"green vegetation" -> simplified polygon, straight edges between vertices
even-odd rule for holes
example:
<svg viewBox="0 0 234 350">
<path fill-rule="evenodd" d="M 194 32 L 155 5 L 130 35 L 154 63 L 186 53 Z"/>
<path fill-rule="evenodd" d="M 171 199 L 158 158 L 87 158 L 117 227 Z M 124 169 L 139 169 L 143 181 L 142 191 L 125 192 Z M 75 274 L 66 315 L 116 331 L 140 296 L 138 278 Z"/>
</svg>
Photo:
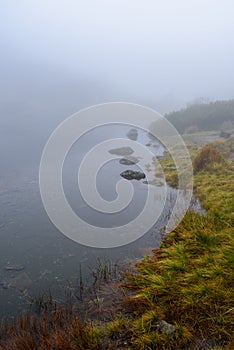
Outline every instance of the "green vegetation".
<svg viewBox="0 0 234 350">
<path fill-rule="evenodd" d="M 202 130 L 202 131 L 217 130 L 229 131 L 234 128 L 234 99 L 231 100 L 219 101 L 208 103 L 195 103 L 181 110 L 169 113 L 165 116 L 177 129 L 180 133 L 195 133 Z"/>
<path fill-rule="evenodd" d="M 172 157 L 168 151 L 164 151 L 164 157 L 160 159 L 160 163 L 162 167 L 164 176 L 165 176 L 167 182 L 171 187 L 176 188 L 178 187 L 178 172 L 176 168 L 176 166 Z M 197 153 L 197 147 L 189 138 L 186 143 L 187 148 L 189 151 L 191 158 L 194 159 L 194 158 Z M 161 173 L 158 169 L 157 162 L 155 162 L 155 177 L 157 178 Z M 177 163 L 179 160 L 179 153 L 176 152 L 177 156 Z M 186 163 L 185 165 L 185 171 L 186 169 Z M 173 147 L 177 147 L 176 145 Z M 183 164 L 182 162 L 181 165 Z"/>
<path fill-rule="evenodd" d="M 200 167 L 195 177 L 195 193 L 201 200 L 207 212 L 205 216 L 199 213 L 188 212 L 179 226 L 164 239 L 160 248 L 155 250 L 153 257 L 146 257 L 137 267 L 138 273 L 130 275 L 127 287 L 136 291 L 135 296 L 128 299 L 128 307 L 135 316 L 132 325 L 132 339 L 133 347 L 137 349 L 212 349 L 209 344 L 213 344 L 213 348 L 234 349 L 234 307 L 233 303 L 234 287 L 234 211 L 233 160 L 224 162 L 210 162 L 208 167 Z M 159 331 L 159 323 L 162 319 L 175 326 L 175 331 L 170 334 L 165 334 Z M 207 145 L 198 154 L 194 161 L 206 154 Z M 213 145 L 208 151 L 214 150 L 214 155 L 221 155 Z M 225 144 L 219 144 L 219 148 L 225 148 Z M 228 143 L 233 145 L 233 140 Z"/>
</svg>

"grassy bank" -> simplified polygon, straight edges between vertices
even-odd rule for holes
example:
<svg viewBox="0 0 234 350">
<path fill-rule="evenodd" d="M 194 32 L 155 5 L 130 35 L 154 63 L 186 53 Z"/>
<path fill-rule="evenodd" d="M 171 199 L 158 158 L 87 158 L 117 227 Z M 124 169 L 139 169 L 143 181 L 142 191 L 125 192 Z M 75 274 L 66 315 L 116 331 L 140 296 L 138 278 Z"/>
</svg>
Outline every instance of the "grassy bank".
<svg viewBox="0 0 234 350">
<path fill-rule="evenodd" d="M 212 148 L 204 151 L 212 154 L 209 162 L 202 162 L 202 151 L 193 144 L 188 144 L 194 162 L 198 163 L 195 176 L 195 193 L 206 210 L 206 215 L 196 212 L 188 212 L 179 226 L 164 239 L 159 249 L 155 249 L 152 256 L 146 256 L 136 267 L 136 272 L 128 274 L 125 286 L 127 291 L 122 310 L 112 314 L 111 318 L 105 320 L 94 325 L 89 322 L 84 323 L 80 321 L 75 310 L 71 307 L 59 308 L 52 304 L 41 313 L 39 318 L 22 317 L 19 321 L 7 328 L 2 328 L 2 337 L 0 341 L 0 350 L 16 350 L 39 349 L 43 350 L 56 349 L 60 350 L 77 349 L 156 349 L 164 350 L 171 349 L 227 349 L 234 349 L 234 307 L 233 303 L 234 289 L 234 204 L 233 196 L 234 192 L 233 179 L 234 162 L 232 158 L 233 146 L 233 138 L 223 142 L 218 142 L 215 148 L 220 157 L 213 157 Z M 177 181 L 174 169 L 170 167 L 172 161 L 169 157 L 163 160 L 167 178 L 175 186 Z"/>
<path fill-rule="evenodd" d="M 195 193 L 200 199 L 208 214 L 204 215 L 198 213 L 188 212 L 179 226 L 165 238 L 159 249 L 154 250 L 154 256 L 145 258 L 137 267 L 139 273 L 129 276 L 128 288 L 135 289 L 136 295 L 128 299 L 128 306 L 134 316 L 131 328 L 132 336 L 132 346 L 138 349 L 234 349 L 234 307 L 233 303 L 234 287 L 234 202 L 233 172 L 234 168 L 233 160 L 226 160 L 233 148 L 233 139 L 225 142 L 218 142 L 214 148 L 221 157 L 207 162 L 197 169 L 195 176 Z M 172 184 L 176 185 L 176 179 L 173 168 L 168 167 L 171 159 L 164 159 L 166 165 L 167 177 Z M 166 334 L 159 329 L 162 319 L 175 327 L 171 334 Z M 204 147 L 197 157 L 194 145 L 189 145 L 195 165 L 204 150 Z M 219 148 L 225 154 L 219 153 Z"/>
</svg>

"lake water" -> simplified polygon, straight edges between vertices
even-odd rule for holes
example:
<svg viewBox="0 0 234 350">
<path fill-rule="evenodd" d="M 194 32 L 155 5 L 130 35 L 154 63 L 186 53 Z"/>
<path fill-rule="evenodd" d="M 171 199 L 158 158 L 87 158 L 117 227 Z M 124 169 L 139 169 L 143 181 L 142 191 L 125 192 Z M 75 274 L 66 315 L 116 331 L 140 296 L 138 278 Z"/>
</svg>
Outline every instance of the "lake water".
<svg viewBox="0 0 234 350">
<path fill-rule="evenodd" d="M 176 192 L 170 188 L 166 208 L 155 226 L 141 238 L 130 244 L 121 247 L 108 249 L 94 248 L 83 246 L 67 238 L 56 229 L 49 219 L 43 207 L 40 195 L 38 180 L 38 165 L 27 166 L 22 167 L 22 172 L 8 175 L 6 172 L 1 178 L 0 191 L 0 203 L 1 207 L 0 214 L 0 236 L 1 240 L 0 251 L 0 318 L 9 318 L 26 309 L 29 295 L 36 295 L 50 288 L 53 294 L 61 297 L 65 287 L 70 283 L 76 284 L 82 266 L 83 278 L 88 282 L 90 278 L 90 271 L 96 264 L 97 258 L 110 259 L 114 262 L 132 260 L 141 257 L 145 248 L 158 246 L 161 239 L 160 230 L 165 224 L 165 220 L 171 208 L 171 199 Z M 132 219 L 140 212 L 145 201 L 148 189 L 148 185 L 140 181 L 133 180 L 134 192 L 133 200 L 127 209 L 121 213 L 113 214 L 98 213 L 87 206 L 79 192 L 77 182 L 77 173 L 80 162 L 86 153 L 96 144 L 109 138 L 122 137 L 127 139 L 126 135 L 131 127 L 117 125 L 98 128 L 83 136 L 72 148 L 64 164 L 63 179 L 64 190 L 71 206 L 75 212 L 88 222 L 103 227 L 109 227 L 121 225 Z M 104 165 L 97 176 L 97 189 L 106 200 L 112 200 L 116 197 L 115 185 L 120 179 L 120 173 L 127 169 L 139 170 L 137 165 L 121 165 L 118 160 L 113 160 Z M 156 140 L 152 141 L 147 132 L 138 129 L 138 141 L 144 145 L 151 144 L 148 148 L 157 156 L 163 156 L 164 149 Z M 10 266 L 16 267 L 20 271 L 5 269 Z"/>
</svg>

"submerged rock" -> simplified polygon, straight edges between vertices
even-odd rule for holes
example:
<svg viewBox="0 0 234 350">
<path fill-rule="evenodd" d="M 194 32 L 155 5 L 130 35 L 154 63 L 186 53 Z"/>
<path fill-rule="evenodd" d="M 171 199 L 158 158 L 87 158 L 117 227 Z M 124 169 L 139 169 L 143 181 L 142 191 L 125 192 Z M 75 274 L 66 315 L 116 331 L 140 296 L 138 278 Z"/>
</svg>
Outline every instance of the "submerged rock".
<svg viewBox="0 0 234 350">
<path fill-rule="evenodd" d="M 0 287 L 3 289 L 8 289 L 8 282 L 6 280 L 2 280 L 1 282 L 0 280 Z"/>
<path fill-rule="evenodd" d="M 122 147 L 118 148 L 109 150 L 109 153 L 122 156 L 130 155 L 134 152 L 132 148 L 130 147 Z"/>
<path fill-rule="evenodd" d="M 143 184 L 157 186 L 162 186 L 165 184 L 163 182 L 155 179 L 156 180 L 144 181 L 143 180 Z"/>
<path fill-rule="evenodd" d="M 9 271 L 20 271 L 24 270 L 25 267 L 22 265 L 6 265 L 5 267 L 4 265 L 4 270 Z"/>
<path fill-rule="evenodd" d="M 128 180 L 134 180 L 132 179 L 139 180 L 144 179 L 146 177 L 144 173 L 137 171 L 129 170 L 127 170 L 123 172 L 119 175 Z"/>
<path fill-rule="evenodd" d="M 15 288 L 21 291 L 22 291 L 30 287 L 32 283 L 32 281 L 28 275 L 24 272 L 22 272 L 16 277 L 11 279 L 9 285 L 10 287 Z"/>
<path fill-rule="evenodd" d="M 132 128 L 132 130 L 131 128 L 127 134 L 127 137 L 132 140 L 136 141 L 138 137 L 138 133 L 137 129 Z"/>
<path fill-rule="evenodd" d="M 133 156 L 128 156 L 119 160 L 119 163 L 125 165 L 133 165 L 138 163 L 139 161 L 139 159 Z"/>
</svg>

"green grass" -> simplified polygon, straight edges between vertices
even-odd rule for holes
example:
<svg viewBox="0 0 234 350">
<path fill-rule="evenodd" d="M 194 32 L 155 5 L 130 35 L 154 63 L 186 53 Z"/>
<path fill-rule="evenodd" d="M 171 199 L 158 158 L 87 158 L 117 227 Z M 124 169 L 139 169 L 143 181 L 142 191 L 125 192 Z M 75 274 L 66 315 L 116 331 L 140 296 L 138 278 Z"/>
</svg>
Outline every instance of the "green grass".
<svg viewBox="0 0 234 350">
<path fill-rule="evenodd" d="M 234 225 L 233 161 L 229 160 L 218 164 L 215 163 L 195 175 L 195 193 L 201 200 L 207 212 L 206 216 L 199 213 L 188 212 L 179 226 L 164 239 L 160 248 L 155 250 L 153 257 L 146 257 L 137 267 L 138 273 L 129 275 L 127 288 L 135 290 L 135 295 L 127 300 L 127 306 L 135 316 L 132 326 L 132 347 L 138 349 L 195 349 L 201 338 L 203 342 L 203 349 L 212 349 L 208 344 L 210 340 L 222 349 L 234 349 L 234 302 Z M 159 320 L 164 320 L 176 327 L 176 331 L 169 335 L 161 334 L 157 329 Z M 167 158 L 163 164 L 167 166 L 171 159 Z M 194 158 L 195 156 L 194 147 L 191 147 Z M 230 144 L 226 148 L 231 149 Z"/>
</svg>

